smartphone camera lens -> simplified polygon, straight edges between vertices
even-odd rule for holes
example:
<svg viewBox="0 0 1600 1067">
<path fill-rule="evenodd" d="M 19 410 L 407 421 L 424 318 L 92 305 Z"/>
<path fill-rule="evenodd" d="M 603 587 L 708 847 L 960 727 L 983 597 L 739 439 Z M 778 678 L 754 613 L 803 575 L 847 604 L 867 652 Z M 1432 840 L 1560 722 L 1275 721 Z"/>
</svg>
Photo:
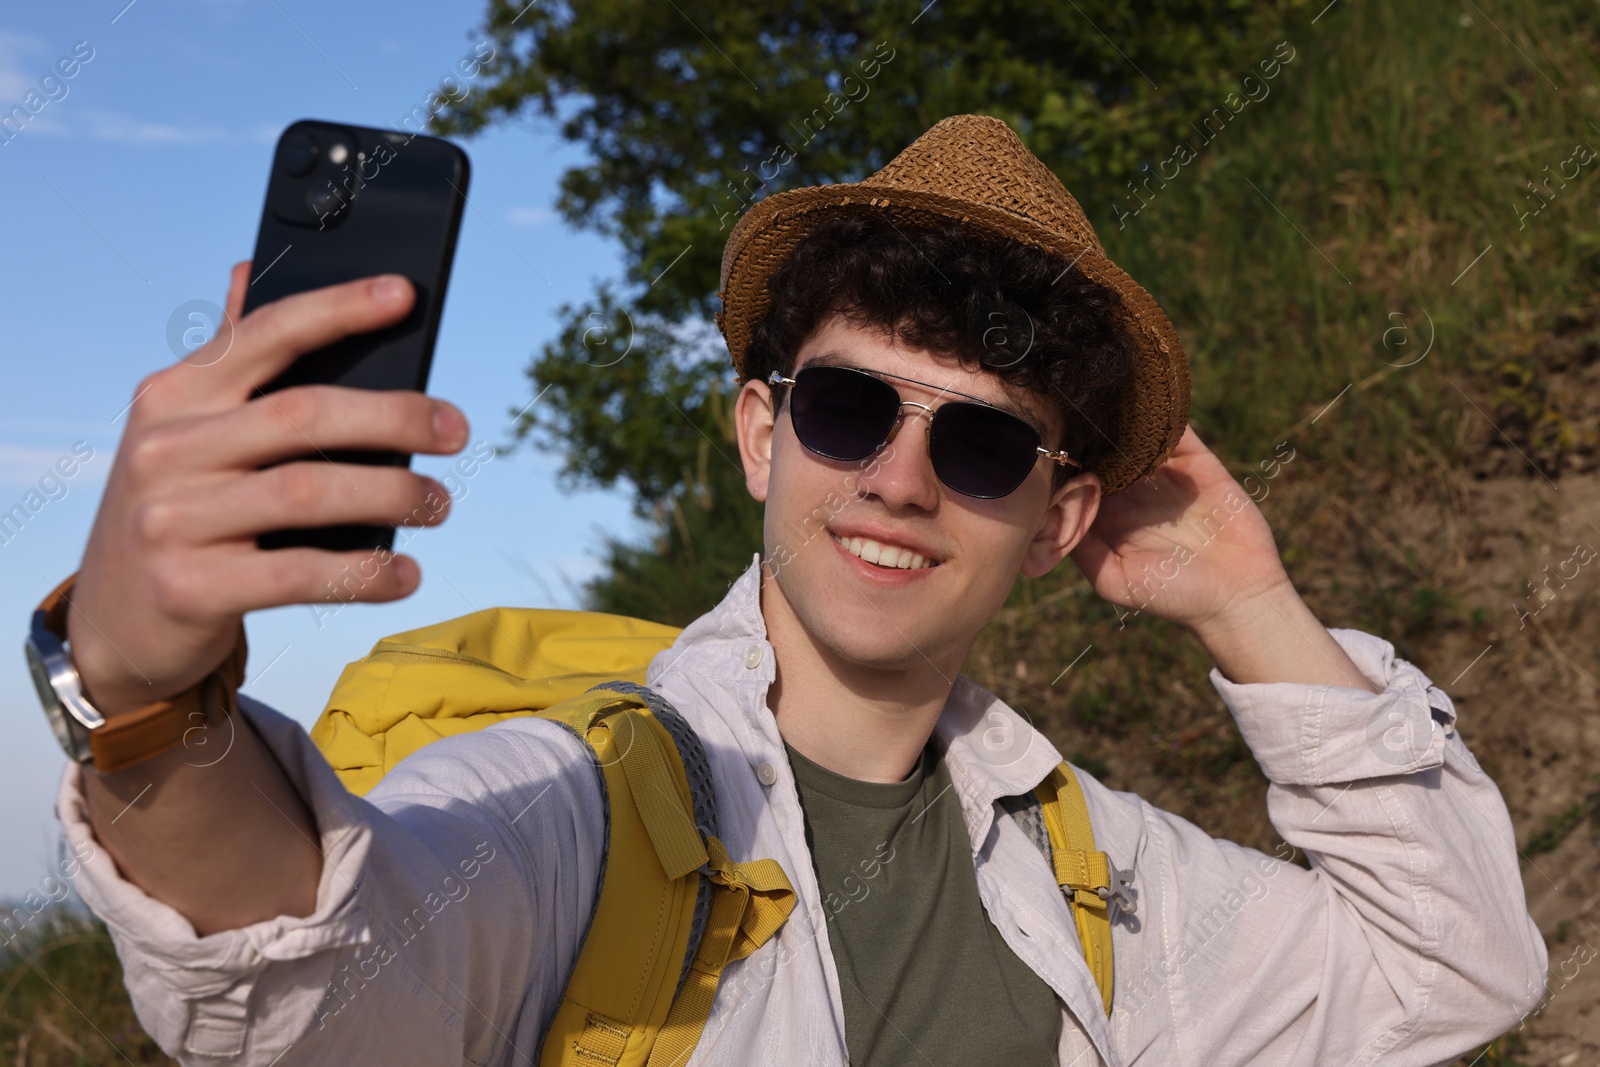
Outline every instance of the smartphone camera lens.
<svg viewBox="0 0 1600 1067">
<path fill-rule="evenodd" d="M 322 188 L 312 188 L 307 191 L 306 202 L 314 218 L 323 220 L 330 216 L 336 219 L 345 202 L 330 185 Z"/>
<path fill-rule="evenodd" d="M 280 148 L 279 157 L 280 165 L 287 174 L 299 178 L 310 172 L 317 162 L 318 149 L 316 144 L 307 134 L 295 133 L 285 137 Z"/>
</svg>

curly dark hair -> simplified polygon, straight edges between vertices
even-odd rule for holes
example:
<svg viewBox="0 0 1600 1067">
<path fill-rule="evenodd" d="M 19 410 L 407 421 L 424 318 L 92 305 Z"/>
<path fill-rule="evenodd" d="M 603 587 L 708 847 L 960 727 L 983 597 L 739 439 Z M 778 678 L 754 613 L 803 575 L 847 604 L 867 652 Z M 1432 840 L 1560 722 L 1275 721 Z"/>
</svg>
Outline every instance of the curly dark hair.
<svg viewBox="0 0 1600 1067">
<path fill-rule="evenodd" d="M 982 237 L 952 220 L 891 220 L 885 213 L 843 210 L 833 213 L 800 242 L 789 259 L 767 281 L 772 310 L 754 327 L 743 378 L 765 379 L 773 369 L 789 376 L 802 344 L 833 315 L 895 335 L 901 344 L 958 357 L 963 366 L 983 368 L 1037 396 L 1058 417 L 1062 435 L 1053 448 L 1064 448 L 1088 470 L 1095 470 L 1117 441 L 1121 398 L 1132 377 L 1134 349 L 1117 316 L 1121 298 L 1114 290 L 1093 281 L 1065 259 L 1011 239 Z M 1054 485 L 1059 487 L 1079 469 L 1057 465 Z"/>
</svg>

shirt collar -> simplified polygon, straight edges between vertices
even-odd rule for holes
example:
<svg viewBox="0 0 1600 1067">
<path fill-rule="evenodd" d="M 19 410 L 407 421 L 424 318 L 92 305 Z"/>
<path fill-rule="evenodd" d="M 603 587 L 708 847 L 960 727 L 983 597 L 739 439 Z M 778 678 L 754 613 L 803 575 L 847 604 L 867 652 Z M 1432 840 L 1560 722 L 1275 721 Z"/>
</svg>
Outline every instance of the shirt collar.
<svg viewBox="0 0 1600 1067">
<path fill-rule="evenodd" d="M 1062 761 L 1059 752 L 1030 722 L 999 698 L 962 675 L 958 676 L 935 728 L 935 735 L 945 748 L 945 756 L 961 805 L 974 852 L 981 850 L 993 824 L 995 802 L 1002 797 L 1025 794 L 1039 784 Z"/>
<path fill-rule="evenodd" d="M 679 637 L 677 644 L 696 644 L 711 641 L 746 640 L 753 639 L 762 641 L 766 639 L 765 623 L 760 604 L 760 595 L 763 577 L 759 552 L 755 553 L 749 566 L 732 584 L 720 603 L 690 624 Z"/>
<path fill-rule="evenodd" d="M 713 711 L 741 734 L 751 730 L 771 745 L 782 745 L 774 717 L 766 706 L 765 693 L 776 677 L 774 652 L 766 638 L 765 622 L 759 605 L 763 576 L 759 552 L 754 554 L 752 564 L 735 580 L 721 602 L 687 626 L 670 647 L 655 656 L 647 668 L 646 683 L 655 689 L 669 673 L 694 678 L 696 690 L 703 679 L 735 696 L 731 701 L 706 698 Z"/>
</svg>

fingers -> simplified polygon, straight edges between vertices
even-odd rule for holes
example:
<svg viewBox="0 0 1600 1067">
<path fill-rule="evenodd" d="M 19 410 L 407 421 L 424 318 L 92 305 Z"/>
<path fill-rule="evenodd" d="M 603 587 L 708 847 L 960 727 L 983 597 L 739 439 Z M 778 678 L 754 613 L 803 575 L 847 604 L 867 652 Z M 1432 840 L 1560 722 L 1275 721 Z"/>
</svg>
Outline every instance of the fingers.
<svg viewBox="0 0 1600 1067">
<path fill-rule="evenodd" d="M 151 466 L 163 471 L 190 470 L 252 469 L 291 458 L 340 449 L 392 450 L 404 453 L 449 454 L 459 450 L 467 442 L 469 427 L 464 415 L 452 405 L 409 390 L 378 391 L 322 385 L 296 387 L 258 396 L 239 408 L 164 425 L 150 430 Z"/>
<path fill-rule="evenodd" d="M 240 261 L 231 270 L 224 327 L 205 347 L 141 380 L 130 403 L 123 436 L 85 551 L 69 625 L 82 682 L 111 708 L 135 708 L 154 692 L 177 693 L 213 663 L 243 614 L 261 608 L 324 601 L 386 601 L 409 595 L 421 579 L 416 563 L 387 551 L 336 553 L 306 547 L 263 552 L 252 535 L 268 530 L 356 523 L 432 526 L 448 514 L 449 496 L 438 484 L 402 468 L 330 463 L 324 458 L 260 468 L 292 456 L 346 449 L 441 453 L 458 451 L 469 431 L 458 410 L 413 392 L 391 394 L 311 386 L 257 397 L 259 389 L 300 356 L 346 336 L 398 323 L 415 304 L 411 283 L 395 274 L 288 296 L 244 315 L 253 264 Z"/>
<path fill-rule="evenodd" d="M 1115 562 L 1116 555 L 1103 540 L 1092 531 L 1085 535 L 1068 555 L 1099 593 L 1102 575 L 1109 576 L 1108 567 Z"/>
<path fill-rule="evenodd" d="M 247 538 L 269 530 L 361 523 L 415 527 L 434 525 L 444 520 L 450 507 L 450 493 L 435 480 L 401 468 L 314 460 L 283 465 L 225 480 L 214 486 L 192 487 L 185 495 L 163 497 L 144 504 L 136 520 L 141 540 L 155 546 L 196 545 Z"/>
<path fill-rule="evenodd" d="M 183 587 L 172 592 L 203 607 L 206 615 L 237 616 L 251 610 L 305 603 L 317 610 L 336 610 L 339 604 L 351 602 L 381 603 L 399 599 L 415 591 L 420 583 L 420 569 L 412 558 L 381 549 L 336 553 L 310 548 L 289 548 L 266 552 L 240 545 L 187 554 L 182 570 L 173 579 Z"/>
<path fill-rule="evenodd" d="M 235 346 L 245 358 L 235 360 L 223 376 L 228 385 L 248 393 L 276 376 L 299 357 L 349 335 L 373 330 L 399 321 L 411 308 L 415 293 L 409 281 L 401 275 L 387 274 L 295 294 L 259 308 L 237 324 Z"/>
<path fill-rule="evenodd" d="M 179 363 L 154 374 L 141 385 L 143 401 L 139 410 L 143 419 L 160 422 L 178 416 L 206 414 L 241 404 L 255 394 L 257 387 L 274 379 L 300 356 L 348 336 L 395 324 L 409 312 L 414 302 L 414 289 L 405 277 L 391 273 L 291 295 L 263 306 L 233 321 L 233 329 Z M 242 308 L 249 266 L 241 263 L 234 268 L 228 299 L 230 315 Z"/>
</svg>

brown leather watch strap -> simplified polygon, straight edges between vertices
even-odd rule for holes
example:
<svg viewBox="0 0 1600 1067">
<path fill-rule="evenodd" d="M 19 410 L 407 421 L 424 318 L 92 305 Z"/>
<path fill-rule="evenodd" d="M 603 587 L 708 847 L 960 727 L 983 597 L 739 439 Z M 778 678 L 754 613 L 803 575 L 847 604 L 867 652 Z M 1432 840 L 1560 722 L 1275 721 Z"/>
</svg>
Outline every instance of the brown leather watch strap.
<svg viewBox="0 0 1600 1067">
<path fill-rule="evenodd" d="M 90 732 L 89 741 L 95 769 L 104 774 L 129 767 L 179 746 L 193 730 L 203 730 L 210 722 L 233 715 L 237 708 L 237 690 L 243 683 L 248 650 L 244 626 L 241 620 L 234 649 L 214 671 L 188 690 L 130 711 L 107 716 L 105 725 Z M 76 573 L 60 584 L 39 606 L 46 614 L 46 627 L 65 640 L 66 617 Z M 85 688 L 83 695 L 92 702 L 92 697 Z"/>
</svg>

